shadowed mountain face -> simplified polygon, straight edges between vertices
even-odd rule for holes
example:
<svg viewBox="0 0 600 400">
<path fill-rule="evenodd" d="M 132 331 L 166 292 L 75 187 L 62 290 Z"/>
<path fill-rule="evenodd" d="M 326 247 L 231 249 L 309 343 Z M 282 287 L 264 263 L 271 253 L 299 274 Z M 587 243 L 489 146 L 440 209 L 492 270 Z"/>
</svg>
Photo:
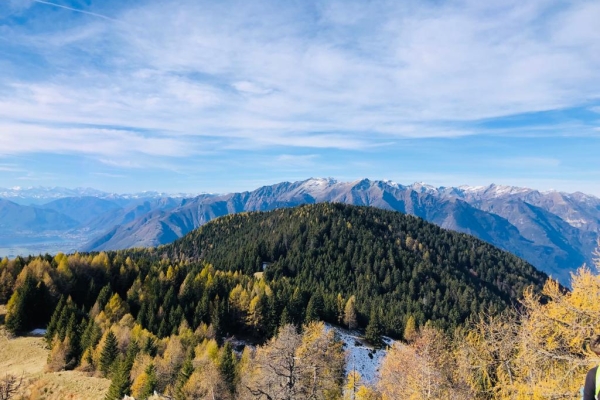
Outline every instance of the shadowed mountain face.
<svg viewBox="0 0 600 400">
<path fill-rule="evenodd" d="M 337 202 L 356 205 L 365 205 L 415 215 L 442 227 L 470 234 L 521 257 L 568 285 L 569 273 L 585 262 L 590 262 L 600 226 L 600 199 L 579 193 L 567 194 L 554 192 L 544 193 L 529 189 L 493 185 L 486 187 L 435 188 L 421 184 L 405 186 L 390 182 L 363 180 L 355 182 L 340 182 L 330 179 L 310 179 L 292 183 L 286 182 L 260 188 L 254 191 L 216 196 L 205 195 L 185 200 L 171 209 L 154 209 L 130 221 L 124 221 L 86 245 L 84 250 L 105 250 L 166 244 L 217 217 L 245 211 L 263 211 L 321 202 Z"/>
</svg>

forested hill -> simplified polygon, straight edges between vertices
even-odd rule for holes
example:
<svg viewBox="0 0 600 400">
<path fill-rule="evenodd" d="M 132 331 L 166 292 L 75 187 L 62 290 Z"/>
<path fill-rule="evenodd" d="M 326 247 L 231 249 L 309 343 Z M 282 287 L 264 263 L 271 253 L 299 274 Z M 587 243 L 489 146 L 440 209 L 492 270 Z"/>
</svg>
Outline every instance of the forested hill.
<svg viewBox="0 0 600 400">
<path fill-rule="evenodd" d="M 333 304 L 338 293 L 344 298 L 355 295 L 360 325 L 365 325 L 375 312 L 389 334 L 399 334 L 409 316 L 413 315 L 419 325 L 429 320 L 445 328 L 460 324 L 471 314 L 486 310 L 500 310 L 521 296 L 524 288 L 533 284 L 538 290 L 548 277 L 524 261 L 471 236 L 442 229 L 417 217 L 386 210 L 329 203 L 323 203 L 273 211 L 236 214 L 219 218 L 192 232 L 174 243 L 157 249 L 160 255 L 173 261 L 206 261 L 218 269 L 248 273 L 261 272 L 265 265 L 264 278 L 268 281 L 287 281 L 306 296 L 323 296 L 325 300 L 324 318 L 335 320 Z"/>
<path fill-rule="evenodd" d="M 434 328 L 451 330 L 473 315 L 476 322 L 483 311 L 493 315 L 521 297 L 526 287 L 534 285 L 525 306 L 533 304 L 547 277 L 524 261 L 468 235 L 445 230 L 416 217 L 374 208 L 326 203 L 268 212 L 237 214 L 216 219 L 170 245 L 157 248 L 124 250 L 113 252 L 62 254 L 0 260 L 0 304 L 7 303 L 5 327 L 17 335 L 38 327 L 47 327 L 46 340 L 51 349 L 47 367 L 50 372 L 74 368 L 113 379 L 106 399 L 119 400 L 127 393 L 143 399 L 155 390 L 176 398 L 206 398 L 207 393 L 229 394 L 219 399 L 257 397 L 233 397 L 239 390 L 257 394 L 260 388 L 269 388 L 274 380 L 265 372 L 272 363 L 271 355 L 299 361 L 302 373 L 296 371 L 294 376 L 308 377 L 304 387 L 310 387 L 312 379 L 331 383 L 341 398 L 344 366 L 343 348 L 318 320 L 363 330 L 365 339 L 378 346 L 384 334 L 410 341 Z M 231 345 L 235 336 L 266 344 L 254 352 L 248 350 L 238 359 Z M 312 374 L 329 372 L 332 358 L 319 349 L 336 349 L 340 361 L 330 379 Z M 317 367 L 317 356 L 323 359 L 328 368 Z M 305 327 L 301 337 L 294 326 Z M 444 344 L 439 336 L 433 342 Z M 475 398 L 464 394 L 456 398 Z"/>
</svg>

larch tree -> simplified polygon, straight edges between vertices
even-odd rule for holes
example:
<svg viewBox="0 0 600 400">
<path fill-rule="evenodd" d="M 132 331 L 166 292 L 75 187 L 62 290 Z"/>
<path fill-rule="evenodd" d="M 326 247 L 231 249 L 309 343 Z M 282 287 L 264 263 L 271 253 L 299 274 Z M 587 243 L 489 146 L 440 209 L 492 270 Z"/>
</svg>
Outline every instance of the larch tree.
<svg viewBox="0 0 600 400">
<path fill-rule="evenodd" d="M 344 317 L 343 321 L 346 326 L 351 330 L 356 329 L 358 325 L 357 322 L 356 304 L 356 300 L 355 296 L 351 296 L 346 303 L 344 310 Z"/>
<path fill-rule="evenodd" d="M 242 377 L 242 383 L 252 395 L 247 398 L 274 400 L 315 399 L 333 399 L 341 397 L 344 378 L 344 370 L 345 360 L 342 343 L 336 339 L 334 330 L 326 330 L 324 323 L 320 322 L 313 322 L 306 326 L 303 334 L 299 334 L 293 325 L 286 325 L 281 328 L 278 335 L 268 343 L 257 350 L 246 377 Z"/>
<path fill-rule="evenodd" d="M 411 345 L 404 345 L 397 342 L 387 353 L 380 368 L 380 375 L 379 388 L 384 400 L 403 399 L 417 400 L 428 399 L 452 399 L 459 400 L 472 397 L 469 387 L 456 372 L 457 366 L 450 347 L 450 343 L 441 332 L 433 328 L 426 326 L 421 331 L 418 336 Z"/>
</svg>

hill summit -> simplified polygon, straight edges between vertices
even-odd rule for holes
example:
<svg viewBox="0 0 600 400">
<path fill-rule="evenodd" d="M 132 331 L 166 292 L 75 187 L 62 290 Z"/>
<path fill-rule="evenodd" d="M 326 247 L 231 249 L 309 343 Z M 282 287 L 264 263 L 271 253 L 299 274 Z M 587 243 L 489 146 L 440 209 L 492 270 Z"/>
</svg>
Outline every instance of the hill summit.
<svg viewBox="0 0 600 400">
<path fill-rule="evenodd" d="M 540 289 L 547 276 L 519 258 L 471 236 L 446 230 L 417 217 L 369 207 L 353 206 L 336 203 L 320 203 L 272 211 L 233 214 L 216 219 L 171 244 L 150 251 L 169 261 L 206 261 L 219 270 L 240 271 L 248 275 L 262 271 L 267 282 L 287 282 L 305 295 L 307 304 L 315 294 L 323 304 L 318 311 L 319 317 L 327 321 L 337 322 L 335 301 L 338 294 L 345 298 L 355 294 L 360 326 L 367 323 L 374 313 L 380 314 L 385 331 L 395 336 L 401 335 L 406 318 L 412 315 L 420 325 L 430 320 L 444 328 L 459 325 L 470 315 L 485 310 L 501 310 L 521 296 L 525 287 L 532 285 Z"/>
</svg>

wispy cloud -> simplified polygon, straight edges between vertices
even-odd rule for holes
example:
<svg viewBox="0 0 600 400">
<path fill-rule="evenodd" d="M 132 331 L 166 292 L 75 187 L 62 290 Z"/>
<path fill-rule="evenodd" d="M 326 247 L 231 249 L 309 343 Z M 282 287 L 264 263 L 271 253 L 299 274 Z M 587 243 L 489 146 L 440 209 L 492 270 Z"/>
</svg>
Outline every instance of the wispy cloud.
<svg viewBox="0 0 600 400">
<path fill-rule="evenodd" d="M 0 164 L 0 171 L 5 172 L 21 172 L 25 170 L 23 168 L 18 166 L 15 164 Z"/>
<path fill-rule="evenodd" d="M 101 18 L 106 20 L 115 22 L 119 22 L 118 20 L 108 17 L 108 16 L 75 8 L 55 3 L 41 0 L 29 0 L 32 2 L 40 4 L 47 5 L 60 8 L 79 13 L 92 16 L 94 17 Z"/>
<path fill-rule="evenodd" d="M 561 163 L 560 159 L 555 158 L 537 157 L 511 157 L 513 158 L 494 159 L 488 161 L 501 167 L 506 168 L 552 168 L 559 167 Z"/>
<path fill-rule="evenodd" d="M 279 166 L 281 168 L 297 168 L 299 167 L 304 168 L 314 166 L 319 157 L 317 154 L 300 155 L 282 154 L 275 157 L 270 160 L 267 160 L 267 164 Z"/>
<path fill-rule="evenodd" d="M 133 131 L 99 128 L 13 123 L 0 121 L 0 154 L 39 153 L 47 152 L 60 154 L 79 153 L 112 157 L 120 157 L 138 154 L 172 157 L 186 156 L 194 153 L 193 146 L 187 144 L 184 139 L 158 135 L 146 136 Z"/>
<path fill-rule="evenodd" d="M 126 178 L 126 175 L 121 174 L 117 174 L 101 172 L 95 172 L 94 175 L 111 178 Z"/>
<path fill-rule="evenodd" d="M 560 8 L 552 2 L 519 2 L 507 0 L 485 6 L 474 2 L 452 2 L 434 5 L 422 2 L 394 3 L 330 2 L 315 9 L 298 4 L 227 2 L 222 4 L 186 2 L 176 4 L 152 3 L 122 11 L 117 18 L 132 27 L 118 28 L 96 21 L 92 32 L 86 22 L 68 32 L 69 41 L 61 40 L 67 32 L 43 30 L 32 34 L 45 39 L 38 45 L 54 45 L 47 62 L 76 65 L 82 51 L 88 54 L 96 43 L 106 51 L 98 56 L 105 68 L 100 70 L 91 63 L 78 67 L 74 75 L 58 77 L 44 83 L 10 82 L 14 89 L 0 105 L 5 115 L 40 115 L 47 119 L 114 125 L 127 123 L 137 127 L 167 128 L 185 135 L 214 135 L 235 140 L 241 136 L 262 144 L 280 145 L 269 130 L 273 127 L 284 134 L 304 134 L 313 140 L 290 140 L 289 145 L 322 147 L 327 136 L 338 133 L 355 138 L 351 145 L 339 142 L 343 149 L 355 145 L 357 132 L 368 132 L 371 140 L 390 133 L 400 137 L 451 137 L 474 133 L 465 128 L 445 126 L 441 121 L 469 121 L 519 113 L 576 106 L 598 94 L 597 70 L 600 66 L 600 36 L 590 15 L 600 16 L 600 4 L 582 1 Z M 87 33 L 74 42 L 76 29 Z"/>
<path fill-rule="evenodd" d="M 181 170 L 186 161 L 209 154 L 226 158 L 241 151 L 270 150 L 271 154 L 290 155 L 289 162 L 308 169 L 318 160 L 291 155 L 301 151 L 321 155 L 328 151 L 374 152 L 393 147 L 405 150 L 414 140 L 455 139 L 492 136 L 545 138 L 558 136 L 589 137 L 596 134 L 597 122 L 564 116 L 564 110 L 580 108 L 598 112 L 600 87 L 600 3 L 592 1 L 519 0 L 425 2 L 416 0 L 380 1 L 337 0 L 293 2 L 227 0 L 220 2 L 185 0 L 177 3 L 158 1 L 89 3 L 85 8 L 55 1 L 37 0 L 12 8 L 20 17 L 0 27 L 0 155 L 33 153 L 80 154 L 115 168 L 144 169 L 151 161 L 167 170 Z M 550 114 L 527 122 L 493 126 L 481 122 L 544 111 Z M 522 163 L 550 162 L 538 154 L 520 159 Z M 179 157 L 183 160 L 178 167 L 171 161 Z M 386 170 L 398 163 L 388 160 Z M 44 16 L 51 9 L 52 19 Z"/>
</svg>

